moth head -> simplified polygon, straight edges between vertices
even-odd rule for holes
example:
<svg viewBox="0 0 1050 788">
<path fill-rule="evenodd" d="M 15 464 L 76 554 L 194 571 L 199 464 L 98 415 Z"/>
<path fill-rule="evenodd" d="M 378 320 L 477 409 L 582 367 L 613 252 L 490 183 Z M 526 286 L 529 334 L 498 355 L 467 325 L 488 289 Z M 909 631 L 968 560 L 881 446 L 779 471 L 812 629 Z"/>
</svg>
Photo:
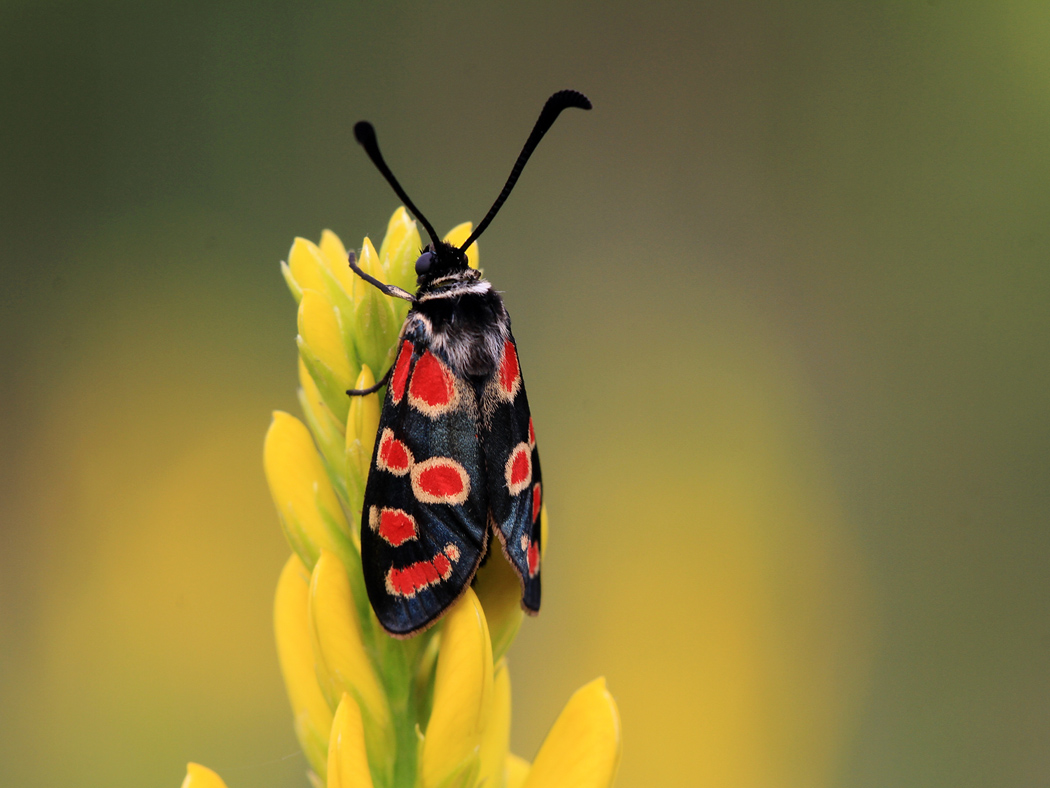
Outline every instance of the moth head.
<svg viewBox="0 0 1050 788">
<path fill-rule="evenodd" d="M 418 285 L 422 285 L 426 282 L 432 281 L 454 271 L 468 268 L 469 266 L 465 252 L 458 248 L 442 241 L 428 245 L 422 252 L 415 264 Z"/>
</svg>

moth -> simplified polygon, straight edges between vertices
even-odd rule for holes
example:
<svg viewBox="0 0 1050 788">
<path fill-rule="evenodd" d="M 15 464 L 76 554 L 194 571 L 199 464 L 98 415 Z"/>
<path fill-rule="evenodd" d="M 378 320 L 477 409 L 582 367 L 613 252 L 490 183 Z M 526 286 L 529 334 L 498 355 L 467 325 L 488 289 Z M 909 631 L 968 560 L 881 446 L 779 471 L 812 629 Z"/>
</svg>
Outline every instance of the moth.
<svg viewBox="0 0 1050 788">
<path fill-rule="evenodd" d="M 522 583 L 522 608 L 531 615 L 539 612 L 541 593 L 540 575 L 542 478 L 534 430 L 511 323 L 500 294 L 468 263 L 465 251 L 484 232 L 509 195 L 529 157 L 564 108 L 589 109 L 592 105 L 583 94 L 565 89 L 548 98 L 498 198 L 467 240 L 459 248 L 443 242 L 397 181 L 381 155 L 373 126 L 365 120 L 354 125 L 354 136 L 412 215 L 423 225 L 431 240 L 416 260 L 417 293 L 380 282 L 359 268 L 351 251 L 348 261 L 355 274 L 388 295 L 412 303 L 399 336 L 394 363 L 375 387 L 347 392 L 354 397 L 387 387 L 363 501 L 361 532 L 361 556 L 367 593 L 380 624 L 394 637 L 409 637 L 433 624 L 467 588 L 495 538 Z"/>
</svg>

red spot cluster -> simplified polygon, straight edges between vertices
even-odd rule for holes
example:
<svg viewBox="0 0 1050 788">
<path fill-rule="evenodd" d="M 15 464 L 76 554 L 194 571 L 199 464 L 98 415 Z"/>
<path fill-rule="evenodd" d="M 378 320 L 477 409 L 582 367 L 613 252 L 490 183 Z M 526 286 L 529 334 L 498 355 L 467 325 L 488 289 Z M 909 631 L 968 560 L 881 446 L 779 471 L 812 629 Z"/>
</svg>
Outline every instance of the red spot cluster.
<svg viewBox="0 0 1050 788">
<path fill-rule="evenodd" d="M 395 364 L 394 371 L 391 378 L 390 388 L 393 401 L 396 404 L 400 402 L 404 395 L 406 385 L 408 380 L 409 368 L 413 351 L 412 343 L 405 339 Z"/>
<path fill-rule="evenodd" d="M 520 381 L 520 368 L 515 346 L 511 341 L 507 340 L 504 345 L 504 351 L 499 370 L 499 383 L 501 391 L 506 397 L 513 399 L 517 392 Z"/>
<path fill-rule="evenodd" d="M 402 568 L 393 567 L 387 572 L 386 583 L 387 589 L 390 593 L 406 597 L 411 597 L 429 586 L 448 579 L 452 573 L 452 564 L 458 557 L 458 551 L 450 544 L 443 552 L 439 552 L 430 560 L 418 561 Z"/>
<path fill-rule="evenodd" d="M 379 517 L 378 532 L 381 537 L 390 544 L 395 547 L 399 546 L 406 541 L 416 538 L 417 534 L 415 519 L 401 509 L 383 509 L 380 513 Z"/>
<path fill-rule="evenodd" d="M 383 430 L 380 441 L 380 445 L 377 457 L 377 463 L 380 468 L 400 476 L 409 472 L 413 463 L 413 457 L 406 444 L 395 438 L 393 432 L 389 427 Z"/>
<path fill-rule="evenodd" d="M 416 407 L 424 412 L 433 415 L 446 409 L 453 401 L 455 394 L 455 380 L 448 368 L 428 350 L 424 352 L 416 363 L 409 385 L 410 402 Z"/>
</svg>

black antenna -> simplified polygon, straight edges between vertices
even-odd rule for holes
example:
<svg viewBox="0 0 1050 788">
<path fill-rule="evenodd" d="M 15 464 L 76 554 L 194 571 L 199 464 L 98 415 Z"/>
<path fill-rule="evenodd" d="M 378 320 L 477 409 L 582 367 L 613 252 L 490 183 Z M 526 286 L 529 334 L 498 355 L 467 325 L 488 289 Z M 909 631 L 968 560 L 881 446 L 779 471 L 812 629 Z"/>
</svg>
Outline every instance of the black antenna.
<svg viewBox="0 0 1050 788">
<path fill-rule="evenodd" d="M 368 121 L 360 121 L 354 125 L 354 136 L 358 143 L 362 145 L 372 162 L 392 187 L 395 192 L 409 210 L 424 226 L 436 248 L 439 242 L 439 238 L 432 226 L 409 198 L 392 173 L 380 153 L 374 128 Z"/>
<path fill-rule="evenodd" d="M 460 251 L 467 249 L 484 231 L 505 202 L 519 177 L 526 163 L 547 131 L 550 129 L 562 110 L 572 107 L 588 110 L 592 108 L 591 102 L 583 94 L 573 90 L 562 90 L 552 95 L 545 104 L 536 123 L 521 152 L 502 191 L 486 215 L 464 244 L 460 247 Z"/>
</svg>

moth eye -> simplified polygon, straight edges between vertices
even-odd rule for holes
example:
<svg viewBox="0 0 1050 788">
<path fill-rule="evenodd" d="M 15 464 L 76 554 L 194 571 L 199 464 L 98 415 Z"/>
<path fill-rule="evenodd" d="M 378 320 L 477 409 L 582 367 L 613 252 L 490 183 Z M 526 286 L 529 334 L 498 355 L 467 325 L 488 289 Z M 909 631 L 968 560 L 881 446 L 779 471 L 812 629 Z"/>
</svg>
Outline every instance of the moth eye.
<svg viewBox="0 0 1050 788">
<path fill-rule="evenodd" d="M 431 266 L 433 252 L 425 252 L 416 260 L 415 269 L 417 275 L 421 275 L 427 273 Z"/>
</svg>

